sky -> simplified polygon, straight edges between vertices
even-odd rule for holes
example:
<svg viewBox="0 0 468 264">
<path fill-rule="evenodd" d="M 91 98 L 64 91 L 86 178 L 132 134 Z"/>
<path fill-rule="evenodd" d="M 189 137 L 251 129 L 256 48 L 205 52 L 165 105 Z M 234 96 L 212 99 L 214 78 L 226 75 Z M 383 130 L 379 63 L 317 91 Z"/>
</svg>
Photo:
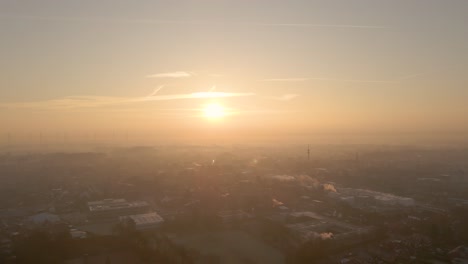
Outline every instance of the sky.
<svg viewBox="0 0 468 264">
<path fill-rule="evenodd" d="M 468 132 L 468 15 L 468 1 L 464 0 L 289 0 L 216 0 L 156 1 L 88 0 L 26 1 L 0 0 L 0 132 L 9 136 L 65 133 L 72 135 L 91 133 L 141 133 L 159 138 L 196 140 L 210 138 L 223 141 L 267 138 L 285 140 L 297 138 L 307 141 L 308 136 L 314 134 L 357 134 L 361 136 L 383 134 L 441 135 L 448 138 Z M 213 118 L 205 111 L 214 105 L 222 109 L 221 117 Z"/>
</svg>

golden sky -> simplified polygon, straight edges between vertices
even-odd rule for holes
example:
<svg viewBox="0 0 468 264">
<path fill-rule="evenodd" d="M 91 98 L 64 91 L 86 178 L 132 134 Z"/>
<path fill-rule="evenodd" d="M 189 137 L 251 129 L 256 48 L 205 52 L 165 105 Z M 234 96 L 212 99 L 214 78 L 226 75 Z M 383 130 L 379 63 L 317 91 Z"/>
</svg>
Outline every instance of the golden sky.
<svg viewBox="0 0 468 264">
<path fill-rule="evenodd" d="M 424 134 L 462 134 L 468 132 L 468 78 L 466 71 L 468 64 L 468 1 L 410 0 L 381 1 L 367 0 L 277 1 L 273 0 L 227 1 L 51 1 L 0 1 L 0 56 L 0 118 L 2 132 L 11 134 L 64 133 L 71 135 L 82 133 L 152 133 L 161 137 L 198 139 L 213 137 L 241 140 L 249 138 L 305 139 L 310 134 Z"/>
</svg>

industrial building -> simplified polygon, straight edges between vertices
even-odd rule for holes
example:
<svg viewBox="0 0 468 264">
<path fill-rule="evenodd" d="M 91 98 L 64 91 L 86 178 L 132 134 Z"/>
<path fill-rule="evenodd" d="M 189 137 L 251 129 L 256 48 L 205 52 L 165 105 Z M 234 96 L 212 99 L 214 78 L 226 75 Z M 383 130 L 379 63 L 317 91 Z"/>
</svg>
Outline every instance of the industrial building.
<svg viewBox="0 0 468 264">
<path fill-rule="evenodd" d="M 98 221 L 118 221 L 120 216 L 134 215 L 138 214 L 142 214 L 148 212 L 149 208 L 149 204 L 145 201 L 141 201 L 129 202 L 124 199 L 105 199 L 100 201 L 88 202 L 89 213 L 88 218 L 89 220 Z"/>
<path fill-rule="evenodd" d="M 119 218 L 121 222 L 125 224 L 128 220 L 132 220 L 135 224 L 135 229 L 139 231 L 150 230 L 160 227 L 160 226 L 164 221 L 164 220 L 160 215 L 155 212 L 151 212 L 153 213 L 140 214 L 134 215 L 122 216 Z"/>
<path fill-rule="evenodd" d="M 285 227 L 288 231 L 288 240 L 292 245 L 299 246 L 308 241 L 315 240 L 320 240 L 333 239 L 336 243 L 340 243 L 341 245 L 358 243 L 367 237 L 374 229 L 368 226 L 359 226 L 335 219 L 331 218 L 309 211 L 301 211 L 303 212 L 282 213 L 273 215 L 266 218 Z"/>
<path fill-rule="evenodd" d="M 393 206 L 410 207 L 415 205 L 414 199 L 381 192 L 363 189 L 345 188 L 338 188 L 336 192 L 330 192 L 329 196 L 333 198 L 338 199 L 349 204 L 353 206 L 359 207 L 364 206 Z"/>
</svg>

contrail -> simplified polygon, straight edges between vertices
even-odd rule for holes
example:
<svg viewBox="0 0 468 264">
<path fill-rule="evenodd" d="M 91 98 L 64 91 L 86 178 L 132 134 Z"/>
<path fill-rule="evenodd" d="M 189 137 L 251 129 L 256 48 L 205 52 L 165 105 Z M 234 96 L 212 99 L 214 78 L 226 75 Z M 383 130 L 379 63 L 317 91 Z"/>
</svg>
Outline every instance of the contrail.
<svg viewBox="0 0 468 264">
<path fill-rule="evenodd" d="M 244 24 L 263 26 L 267 26 L 288 27 L 295 27 L 316 28 L 341 28 L 360 29 L 389 29 L 389 27 L 382 26 L 364 25 L 342 24 L 322 24 L 300 23 L 251 23 L 247 22 Z"/>
<path fill-rule="evenodd" d="M 263 79 L 259 81 L 266 82 L 294 82 L 317 81 L 326 81 L 345 82 L 349 82 L 354 83 L 352 82 L 359 83 L 396 83 L 396 81 L 390 80 L 367 80 L 351 79 L 347 79 L 327 78 L 321 78 L 312 77 L 308 78 L 283 78 Z"/>
<path fill-rule="evenodd" d="M 70 96 L 62 98 L 42 101 L 20 102 L 0 103 L 0 108 L 13 108 L 17 109 L 32 108 L 57 109 L 87 108 L 111 106 L 113 105 L 134 104 L 143 102 L 175 100 L 192 99 L 219 98 L 241 97 L 254 96 L 257 94 L 253 93 L 239 93 L 217 92 L 201 92 L 163 95 L 155 95 L 159 89 L 156 89 L 152 95 L 144 97 L 114 97 L 92 96 Z"/>
<path fill-rule="evenodd" d="M 158 87 L 149 95 L 147 96 L 150 97 L 155 96 L 164 86 L 165 85 L 162 85 Z"/>
<path fill-rule="evenodd" d="M 35 20 L 54 21 L 87 22 L 127 23 L 144 24 L 178 24 L 201 25 L 210 25 L 214 23 L 219 23 L 219 21 L 206 21 L 184 20 L 170 20 L 148 19 L 136 19 L 114 18 L 86 17 L 71 17 L 49 16 L 51 17 L 11 14 L 0 14 L 0 19 L 12 19 Z M 227 25 L 245 25 L 260 26 L 283 27 L 292 27 L 315 28 L 338 28 L 361 29 L 389 29 L 390 27 L 383 26 L 365 25 L 343 24 L 324 24 L 302 23 L 270 23 L 248 22 L 237 22 L 222 22 Z"/>
</svg>

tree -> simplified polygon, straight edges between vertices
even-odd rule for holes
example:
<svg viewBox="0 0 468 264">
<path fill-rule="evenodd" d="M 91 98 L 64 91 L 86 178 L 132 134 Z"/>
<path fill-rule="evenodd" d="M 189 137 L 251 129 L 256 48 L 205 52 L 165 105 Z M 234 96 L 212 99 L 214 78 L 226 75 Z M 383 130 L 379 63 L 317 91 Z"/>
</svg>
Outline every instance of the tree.
<svg viewBox="0 0 468 264">
<path fill-rule="evenodd" d="M 36 230 L 23 239 L 18 241 L 14 246 L 14 251 L 17 257 L 17 263 L 48 263 L 52 264 L 57 263 L 62 263 L 66 257 L 68 250 L 70 247 L 70 241 L 69 236 L 63 235 L 52 236 L 46 232 L 41 230 Z"/>
</svg>

